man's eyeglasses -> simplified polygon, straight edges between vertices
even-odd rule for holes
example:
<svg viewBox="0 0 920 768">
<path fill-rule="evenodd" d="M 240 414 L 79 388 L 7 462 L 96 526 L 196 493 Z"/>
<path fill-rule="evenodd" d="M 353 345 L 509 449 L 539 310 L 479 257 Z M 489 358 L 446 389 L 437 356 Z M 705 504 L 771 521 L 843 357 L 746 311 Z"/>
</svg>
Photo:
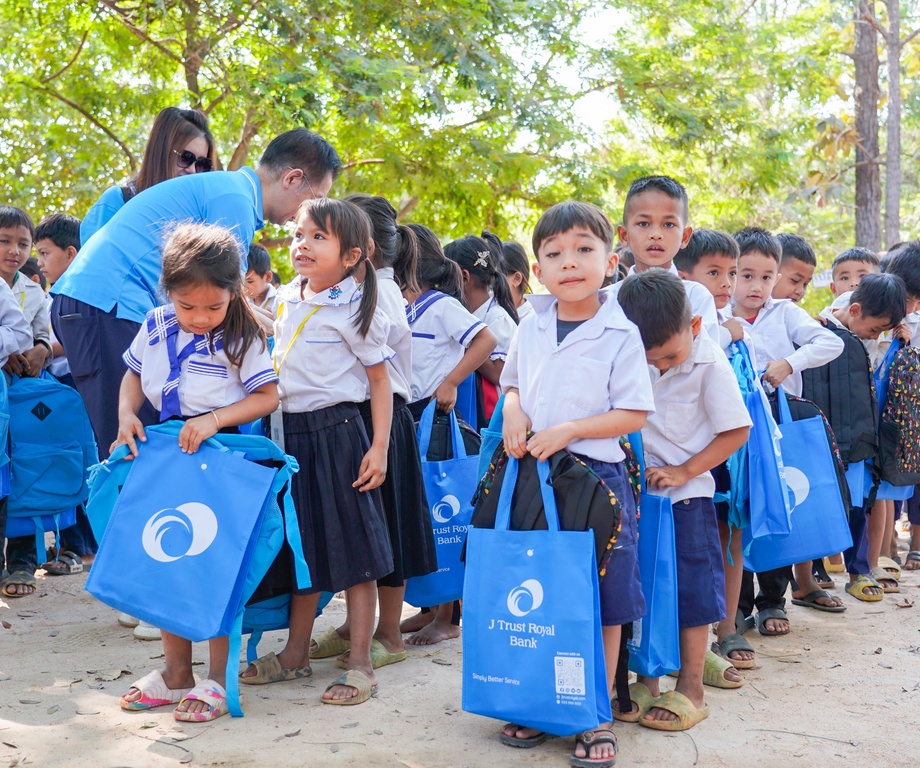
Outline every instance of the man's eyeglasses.
<svg viewBox="0 0 920 768">
<path fill-rule="evenodd" d="M 213 167 L 211 159 L 205 156 L 197 157 L 193 152 L 186 150 L 181 151 L 173 150 L 177 155 L 177 165 L 182 169 L 186 169 L 193 165 L 195 166 L 196 172 L 202 173 L 211 171 Z"/>
</svg>

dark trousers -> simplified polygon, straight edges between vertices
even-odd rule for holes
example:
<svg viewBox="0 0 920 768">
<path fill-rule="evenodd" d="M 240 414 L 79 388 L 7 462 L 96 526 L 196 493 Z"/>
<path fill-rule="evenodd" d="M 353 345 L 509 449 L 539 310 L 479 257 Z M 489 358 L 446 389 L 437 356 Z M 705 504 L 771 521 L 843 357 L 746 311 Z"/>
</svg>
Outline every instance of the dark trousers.
<svg viewBox="0 0 920 768">
<path fill-rule="evenodd" d="M 851 508 L 849 516 L 849 524 L 853 545 L 843 553 L 845 565 L 848 573 L 856 575 L 861 574 L 868 574 L 870 570 L 868 559 L 868 515 L 871 510 L 871 505 L 867 505 L 857 508 Z"/>
<path fill-rule="evenodd" d="M 902 503 L 902 510 L 906 509 L 909 522 L 913 525 L 920 525 L 920 486 L 916 486 L 913 496 Z"/>
<path fill-rule="evenodd" d="M 757 578 L 760 589 L 755 598 L 754 591 L 754 573 L 744 570 L 739 603 L 739 609 L 745 617 L 752 615 L 756 606 L 757 611 L 768 608 L 774 608 L 785 609 L 785 600 L 784 596 L 792 576 L 791 566 L 785 566 L 780 568 L 758 573 Z"/>
<path fill-rule="evenodd" d="M 127 369 L 121 355 L 127 350 L 140 328 L 138 323 L 116 317 L 116 309 L 106 312 L 83 302 L 66 296 L 55 295 L 52 307 L 52 324 L 55 334 L 62 344 L 69 363 L 76 387 L 82 398 L 95 434 L 100 459 L 108 458 L 110 445 L 115 441 L 118 431 L 118 404 L 121 382 Z M 144 425 L 158 423 L 158 414 L 149 402 L 145 402 L 138 415 Z"/>
</svg>

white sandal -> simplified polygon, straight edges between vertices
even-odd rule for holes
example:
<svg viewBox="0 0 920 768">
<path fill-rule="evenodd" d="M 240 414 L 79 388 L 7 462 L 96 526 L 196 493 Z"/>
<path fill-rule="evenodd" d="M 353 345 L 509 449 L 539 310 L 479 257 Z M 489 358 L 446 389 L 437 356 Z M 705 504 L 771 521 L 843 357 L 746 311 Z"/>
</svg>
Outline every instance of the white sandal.
<svg viewBox="0 0 920 768">
<path fill-rule="evenodd" d="M 134 688 L 141 692 L 142 697 L 135 701 L 127 701 L 123 695 L 120 700 L 121 709 L 132 711 L 148 710 L 163 706 L 177 704 L 193 689 L 189 688 L 179 689 L 169 689 L 166 684 L 159 670 L 155 670 L 132 684 L 129 688 Z"/>
</svg>

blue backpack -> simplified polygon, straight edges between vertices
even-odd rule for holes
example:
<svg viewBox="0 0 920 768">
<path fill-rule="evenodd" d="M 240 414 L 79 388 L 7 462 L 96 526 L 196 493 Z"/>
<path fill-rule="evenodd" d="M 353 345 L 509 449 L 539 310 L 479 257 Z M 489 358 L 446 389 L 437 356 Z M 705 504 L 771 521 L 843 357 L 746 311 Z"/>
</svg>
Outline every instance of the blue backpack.
<svg viewBox="0 0 920 768">
<path fill-rule="evenodd" d="M 277 470 L 266 505 L 261 527 L 242 591 L 242 596 L 231 631 L 226 682 L 227 702 L 232 716 L 242 716 L 239 700 L 238 676 L 242 634 L 251 630 L 256 643 L 263 629 L 275 629 L 287 626 L 287 606 L 281 600 L 268 611 L 263 603 L 252 606 L 246 606 L 287 540 L 294 555 L 294 573 L 298 588 L 309 588 L 311 583 L 308 568 L 304 559 L 301 539 L 290 490 L 290 478 L 300 469 L 295 459 L 287 455 L 265 437 L 221 433 L 205 442 L 210 447 L 242 454 L 250 461 L 269 462 Z M 87 514 L 95 534 L 100 542 L 132 462 L 123 460 L 130 454 L 126 446 L 120 446 L 107 461 L 92 467 Z M 177 437 L 183 425 L 182 421 L 169 421 L 147 428 L 148 432 L 159 432 Z M 139 450 L 143 452 L 143 443 L 139 443 Z"/>
<path fill-rule="evenodd" d="M 0 408 L 6 418 L 0 418 L 0 431 L 4 446 L 8 446 L 8 454 L 0 465 L 8 479 L 7 537 L 35 534 L 37 557 L 44 555 L 44 532 L 58 531 L 75 523 L 75 508 L 86 501 L 88 493 L 87 472 L 99 459 L 93 431 L 81 397 L 76 390 L 44 374 L 41 378 L 3 377 Z"/>
</svg>

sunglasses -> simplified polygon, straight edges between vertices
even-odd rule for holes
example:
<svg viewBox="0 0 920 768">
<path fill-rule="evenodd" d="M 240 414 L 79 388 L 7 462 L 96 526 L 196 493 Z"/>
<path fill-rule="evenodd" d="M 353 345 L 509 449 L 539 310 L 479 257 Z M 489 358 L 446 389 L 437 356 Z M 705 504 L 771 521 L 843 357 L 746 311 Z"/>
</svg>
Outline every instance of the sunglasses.
<svg viewBox="0 0 920 768">
<path fill-rule="evenodd" d="M 182 170 L 194 165 L 197 173 L 208 172 L 212 170 L 213 166 L 211 159 L 207 157 L 198 157 L 193 153 L 187 150 L 180 151 L 172 150 L 178 155 L 177 164 Z"/>
</svg>

